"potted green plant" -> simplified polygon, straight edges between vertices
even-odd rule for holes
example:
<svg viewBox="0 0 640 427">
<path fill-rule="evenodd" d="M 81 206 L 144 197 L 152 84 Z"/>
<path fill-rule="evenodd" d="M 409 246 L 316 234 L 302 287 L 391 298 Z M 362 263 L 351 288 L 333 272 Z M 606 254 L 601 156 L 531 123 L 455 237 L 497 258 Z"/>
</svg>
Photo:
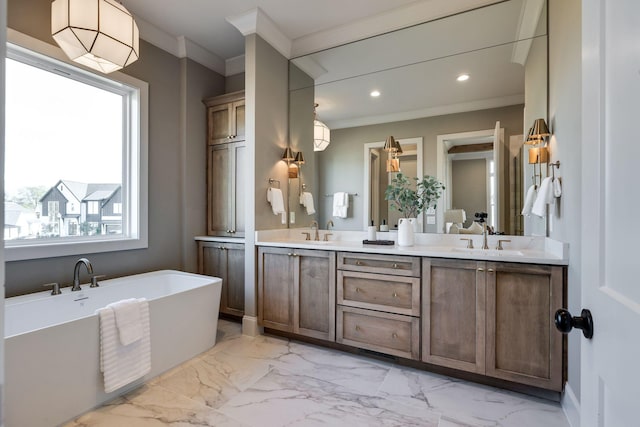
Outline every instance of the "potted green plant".
<svg viewBox="0 0 640 427">
<path fill-rule="evenodd" d="M 403 218 L 400 219 L 398 226 L 398 244 L 402 246 L 412 246 L 414 241 L 413 225 L 417 223 L 416 217 L 428 209 L 436 207 L 436 202 L 440 198 L 445 187 L 442 183 L 432 176 L 426 175 L 421 179 L 414 177 L 412 180 L 403 174 L 399 172 L 391 181 L 385 192 L 385 199 L 391 202 L 391 208 L 399 211 Z"/>
</svg>

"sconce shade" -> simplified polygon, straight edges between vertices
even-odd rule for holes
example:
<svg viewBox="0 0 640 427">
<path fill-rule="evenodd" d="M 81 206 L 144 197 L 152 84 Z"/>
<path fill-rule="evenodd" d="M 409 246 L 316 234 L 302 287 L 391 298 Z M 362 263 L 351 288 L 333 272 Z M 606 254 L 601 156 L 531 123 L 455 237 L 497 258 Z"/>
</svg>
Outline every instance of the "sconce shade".
<svg viewBox="0 0 640 427">
<path fill-rule="evenodd" d="M 123 6 L 115 0 L 53 0 L 51 7 L 51 29 L 52 37 L 70 59 L 81 64 L 104 73 L 109 73 L 120 69 L 136 61 L 139 57 L 139 31 L 132 14 Z"/>
<path fill-rule="evenodd" d="M 533 145 L 538 144 L 543 142 L 546 137 L 550 135 L 548 127 L 544 119 L 540 118 L 535 120 L 533 125 L 530 129 L 526 141 L 525 139 L 525 144 Z"/>
<path fill-rule="evenodd" d="M 401 147 L 399 143 L 393 136 L 389 136 L 385 141 L 385 146 L 384 144 L 383 150 L 391 153 L 402 154 L 403 152 Z"/>
<path fill-rule="evenodd" d="M 284 152 L 281 159 L 287 162 L 288 163 L 294 160 L 295 158 L 292 151 L 289 147 L 287 147 Z"/>
<path fill-rule="evenodd" d="M 546 147 L 537 147 L 529 149 L 528 154 L 529 158 L 528 159 L 528 164 L 544 163 L 548 163 L 548 151 Z"/>
<path fill-rule="evenodd" d="M 293 161 L 299 165 L 301 165 L 305 163 L 302 151 L 299 151 L 295 156 L 295 160 Z"/>
</svg>

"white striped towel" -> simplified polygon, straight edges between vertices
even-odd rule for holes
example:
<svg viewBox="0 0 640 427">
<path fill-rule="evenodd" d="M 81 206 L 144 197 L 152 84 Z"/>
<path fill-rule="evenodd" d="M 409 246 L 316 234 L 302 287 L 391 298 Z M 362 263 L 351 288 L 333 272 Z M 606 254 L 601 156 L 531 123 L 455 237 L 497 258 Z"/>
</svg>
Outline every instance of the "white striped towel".
<svg viewBox="0 0 640 427">
<path fill-rule="evenodd" d="M 146 375 L 151 369 L 150 327 L 148 302 L 141 298 L 140 315 L 142 326 L 142 338 L 130 344 L 125 346 L 120 343 L 119 334 L 116 325 L 115 313 L 111 307 L 107 307 L 97 310 L 100 321 L 100 368 L 104 375 L 105 392 L 109 393 Z"/>
</svg>

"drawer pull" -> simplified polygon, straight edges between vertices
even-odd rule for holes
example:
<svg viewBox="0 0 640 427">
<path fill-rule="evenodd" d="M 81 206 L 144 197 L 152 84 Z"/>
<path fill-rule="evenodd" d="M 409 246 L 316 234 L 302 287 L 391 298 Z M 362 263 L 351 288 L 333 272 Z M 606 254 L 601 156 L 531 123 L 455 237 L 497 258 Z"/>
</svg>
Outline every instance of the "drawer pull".
<svg viewBox="0 0 640 427">
<path fill-rule="evenodd" d="M 357 287 L 355 289 L 356 293 L 360 293 L 361 291 L 361 289 Z"/>
<path fill-rule="evenodd" d="M 482 272 L 484 272 L 484 268 L 481 267 L 477 269 L 477 271 Z"/>
<path fill-rule="evenodd" d="M 394 263 L 393 266 L 394 270 L 395 269 L 399 268 L 398 264 L 396 263 Z"/>
<path fill-rule="evenodd" d="M 398 337 L 396 333 L 393 333 L 392 336 L 392 338 L 396 339 Z"/>
<path fill-rule="evenodd" d="M 361 331 L 361 329 L 357 324 L 355 327 L 356 332 L 357 331 Z"/>
<path fill-rule="evenodd" d="M 398 296 L 396 292 L 394 292 L 392 296 L 395 298 L 399 297 Z"/>
<path fill-rule="evenodd" d="M 356 261 L 356 265 L 358 266 L 362 266 L 364 264 L 360 261 Z"/>
</svg>

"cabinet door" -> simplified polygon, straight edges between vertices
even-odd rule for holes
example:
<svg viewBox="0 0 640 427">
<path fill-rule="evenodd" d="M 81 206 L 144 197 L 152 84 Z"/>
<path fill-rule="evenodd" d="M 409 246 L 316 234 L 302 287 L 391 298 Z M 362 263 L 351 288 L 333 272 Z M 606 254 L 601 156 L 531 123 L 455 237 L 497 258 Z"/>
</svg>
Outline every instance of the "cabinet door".
<svg viewBox="0 0 640 427">
<path fill-rule="evenodd" d="M 293 332 L 294 305 L 294 264 L 293 249 L 283 248 L 260 247 L 258 251 L 258 321 L 261 326 L 288 332 Z"/>
<path fill-rule="evenodd" d="M 423 336 L 422 347 L 422 361 L 429 363 L 477 373 L 485 373 L 485 262 L 423 258 L 422 316 Z"/>
<path fill-rule="evenodd" d="M 223 285 L 223 293 L 225 297 L 224 301 L 225 305 L 220 308 L 221 312 L 237 316 L 243 316 L 244 312 L 244 276 L 245 269 L 244 262 L 244 244 L 238 244 L 224 243 L 226 262 L 226 276 Z"/>
<path fill-rule="evenodd" d="M 207 174 L 207 209 L 208 213 L 207 218 L 207 229 L 208 235 L 223 236 L 232 236 L 230 224 L 230 212 L 229 201 L 231 196 L 230 167 L 231 151 L 229 143 L 224 145 L 209 146 L 208 151 Z"/>
<path fill-rule="evenodd" d="M 563 373 L 562 368 L 562 334 L 555 329 L 553 319 L 556 308 L 563 306 L 563 285 L 564 272 L 563 267 L 502 263 L 487 263 L 487 375 L 499 378 L 558 391 L 562 390 Z"/>
<path fill-rule="evenodd" d="M 232 103 L 231 108 L 231 112 L 232 124 L 231 126 L 232 132 L 230 140 L 233 141 L 245 141 L 245 100 L 241 100 Z"/>
<path fill-rule="evenodd" d="M 208 144 L 212 145 L 230 142 L 232 136 L 234 131 L 233 124 L 233 114 L 234 110 L 231 107 L 232 104 L 222 104 L 209 107 L 207 108 L 208 120 Z"/>
<path fill-rule="evenodd" d="M 294 290 L 295 307 L 294 324 L 294 332 L 299 334 L 331 341 L 335 341 L 335 252 L 306 250 L 295 250 L 295 277 L 297 278 Z"/>
</svg>

